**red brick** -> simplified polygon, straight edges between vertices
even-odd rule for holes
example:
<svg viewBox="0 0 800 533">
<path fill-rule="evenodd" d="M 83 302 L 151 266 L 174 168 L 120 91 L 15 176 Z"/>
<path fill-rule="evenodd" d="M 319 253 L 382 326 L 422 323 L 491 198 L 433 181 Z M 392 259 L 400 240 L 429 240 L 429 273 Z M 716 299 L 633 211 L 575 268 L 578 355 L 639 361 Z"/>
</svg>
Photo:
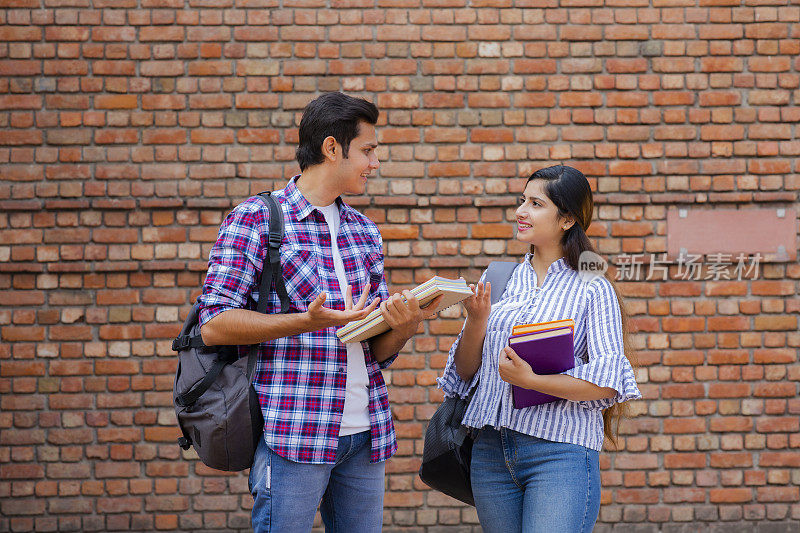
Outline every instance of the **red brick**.
<svg viewBox="0 0 800 533">
<path fill-rule="evenodd" d="M 754 318 L 754 322 L 755 330 L 780 331 L 786 330 L 791 331 L 796 331 L 798 327 L 798 320 L 796 316 L 786 315 L 762 315 Z"/>
<path fill-rule="evenodd" d="M 785 417 L 781 418 L 773 417 L 773 418 L 758 420 L 756 424 L 756 431 L 760 433 L 783 432 L 791 432 L 796 433 L 800 427 L 800 421 L 795 417 Z"/>
<path fill-rule="evenodd" d="M 664 398 L 701 398 L 705 396 L 704 388 L 702 384 L 672 384 L 662 386 L 662 393 Z"/>
<path fill-rule="evenodd" d="M 89 28 L 69 26 L 49 26 L 45 28 L 45 41 L 86 41 L 89 37 Z"/>
<path fill-rule="evenodd" d="M 701 71 L 704 72 L 738 72 L 742 71 L 744 67 L 744 63 L 742 58 L 734 57 L 704 57 L 700 59 Z"/>
<path fill-rule="evenodd" d="M 569 107 L 598 106 L 602 105 L 602 94 L 594 92 L 567 92 L 559 95 L 559 105 L 563 107 Z"/>
<path fill-rule="evenodd" d="M 706 490 L 698 488 L 668 488 L 664 490 L 664 503 L 679 503 L 686 502 L 703 503 L 706 499 Z"/>
<path fill-rule="evenodd" d="M 0 41 L 6 42 L 23 41 L 40 41 L 42 37 L 42 28 L 36 27 L 8 26 L 0 27 Z"/>
<path fill-rule="evenodd" d="M 211 95 L 190 95 L 189 100 L 189 107 L 195 109 L 227 109 L 232 107 L 233 100 L 231 95 L 221 94 L 215 94 Z"/>
<path fill-rule="evenodd" d="M 2 131 L 0 134 L 0 145 L 10 146 L 19 145 L 35 145 L 42 144 L 43 140 L 43 136 L 41 131 Z"/>
<path fill-rule="evenodd" d="M 770 364 L 781 363 L 788 364 L 797 362 L 797 352 L 793 349 L 769 348 L 767 349 L 755 349 L 753 352 L 753 362 L 757 364 Z"/>
<path fill-rule="evenodd" d="M 650 163 L 645 162 L 623 161 L 616 162 L 612 162 L 609 166 L 609 171 L 612 175 L 623 176 L 640 176 L 652 174 L 652 167 Z"/>
<path fill-rule="evenodd" d="M 709 499 L 711 503 L 739 503 L 751 501 L 753 496 L 753 492 L 752 489 L 746 488 L 719 488 L 709 490 Z"/>
<path fill-rule="evenodd" d="M 415 226 L 391 224 L 393 225 L 380 226 L 381 235 L 384 240 L 414 240 L 418 238 L 419 234 L 419 228 Z"/>
<path fill-rule="evenodd" d="M 445 142 L 464 143 L 467 139 L 467 132 L 461 128 L 430 128 L 425 130 L 424 134 L 425 136 L 425 141 L 430 143 Z"/>
<path fill-rule="evenodd" d="M 173 443 L 180 435 L 180 430 L 176 427 L 147 427 L 145 430 L 145 440 L 151 442 L 166 442 Z"/>
<path fill-rule="evenodd" d="M 396 143 L 415 143 L 420 141 L 420 131 L 416 128 L 383 128 L 379 134 L 379 142 L 391 144 Z"/>
<path fill-rule="evenodd" d="M 477 224 L 471 226 L 472 238 L 479 239 L 490 239 L 494 238 L 501 239 L 511 238 L 513 235 L 513 227 L 509 224 Z"/>
<path fill-rule="evenodd" d="M 689 469 L 704 468 L 706 465 L 706 455 L 703 453 L 674 453 L 664 455 L 664 467 L 670 469 Z"/>
<path fill-rule="evenodd" d="M 35 95 L 2 95 L 0 98 L 0 109 L 40 109 L 42 106 L 42 97 Z"/>
<path fill-rule="evenodd" d="M 148 129 L 142 132 L 142 142 L 145 144 L 183 144 L 187 142 L 187 134 L 185 130 L 171 129 Z"/>
<path fill-rule="evenodd" d="M 124 374 L 133 374 L 139 372 L 139 366 L 136 361 L 118 360 L 111 361 L 109 360 L 98 360 L 95 367 L 95 371 L 98 375 L 109 374 L 115 375 Z"/>
<path fill-rule="evenodd" d="M 186 96 L 182 95 L 152 94 L 142 95 L 142 109 L 182 109 L 186 107 Z"/>
<path fill-rule="evenodd" d="M 423 106 L 427 108 L 459 108 L 464 107 L 464 95 L 460 94 L 432 93 L 425 93 L 423 96 Z"/>
<path fill-rule="evenodd" d="M 203 144 L 231 144 L 233 141 L 234 130 L 224 129 L 195 129 L 190 132 L 191 141 L 192 143 Z"/>
<path fill-rule="evenodd" d="M 757 500 L 760 502 L 795 502 L 800 500 L 800 487 L 759 487 L 756 489 L 757 495 Z"/>
<path fill-rule="evenodd" d="M 795 396 L 794 385 L 793 383 L 761 383 L 754 386 L 754 396 L 761 397 L 774 398 L 791 397 Z"/>
<path fill-rule="evenodd" d="M 41 73 L 41 61 L 15 60 L 0 60 L 0 75 L 8 76 L 13 75 L 17 76 L 36 75 Z"/>
<path fill-rule="evenodd" d="M 607 72 L 612 73 L 626 73 L 647 72 L 647 59 L 643 58 L 626 58 L 624 59 L 607 59 L 605 63 Z"/>
<path fill-rule="evenodd" d="M 514 74 L 552 74 L 556 72 L 557 68 L 557 62 L 552 59 L 519 59 L 514 61 Z"/>
<path fill-rule="evenodd" d="M 757 23 L 755 24 L 749 24 L 745 25 L 745 37 L 751 39 L 775 39 L 786 38 L 788 35 L 788 27 L 786 24 L 778 23 Z"/>
<path fill-rule="evenodd" d="M 97 27 L 93 27 L 91 33 L 92 41 L 99 42 L 131 42 L 136 40 L 136 28 L 129 26 L 99 26 Z"/>
<path fill-rule="evenodd" d="M 414 94 L 379 94 L 377 100 L 376 104 L 380 109 L 389 108 L 415 108 L 419 106 L 419 96 Z"/>
<path fill-rule="evenodd" d="M 104 514 L 123 513 L 136 513 L 141 512 L 143 503 L 141 498 L 135 497 L 124 497 L 116 496 L 112 498 L 97 498 L 97 511 Z"/>
</svg>

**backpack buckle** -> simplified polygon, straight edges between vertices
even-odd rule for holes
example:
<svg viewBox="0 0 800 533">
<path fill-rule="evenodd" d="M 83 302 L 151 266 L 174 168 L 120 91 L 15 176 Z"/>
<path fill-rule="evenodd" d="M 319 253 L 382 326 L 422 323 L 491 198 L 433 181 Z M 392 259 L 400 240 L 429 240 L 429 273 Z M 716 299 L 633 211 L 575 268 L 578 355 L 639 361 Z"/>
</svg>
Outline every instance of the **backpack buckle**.
<svg viewBox="0 0 800 533">
<path fill-rule="evenodd" d="M 281 235 L 277 235 L 272 233 L 270 233 L 268 241 L 269 247 L 269 248 L 273 248 L 277 249 L 280 248 L 281 242 Z"/>
<path fill-rule="evenodd" d="M 190 337 L 187 335 L 183 335 L 174 339 L 172 343 L 172 351 L 178 352 L 187 349 L 190 345 Z"/>
<path fill-rule="evenodd" d="M 179 437 L 177 440 L 178 446 L 184 450 L 188 450 L 191 446 L 191 442 L 185 437 Z"/>
</svg>

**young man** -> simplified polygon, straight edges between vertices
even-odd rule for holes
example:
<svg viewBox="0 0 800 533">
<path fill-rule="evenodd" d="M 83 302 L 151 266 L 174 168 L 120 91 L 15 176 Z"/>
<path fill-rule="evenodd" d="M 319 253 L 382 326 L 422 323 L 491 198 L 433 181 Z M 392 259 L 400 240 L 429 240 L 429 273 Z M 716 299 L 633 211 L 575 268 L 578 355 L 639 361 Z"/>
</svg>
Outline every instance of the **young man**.
<svg viewBox="0 0 800 533">
<path fill-rule="evenodd" d="M 368 178 L 378 170 L 376 124 L 379 110 L 371 103 L 339 93 L 327 93 L 308 104 L 301 118 L 297 158 L 302 173 L 274 194 L 284 213 L 285 234 L 280 250 L 284 281 L 291 303 L 289 314 L 281 314 L 278 294 L 258 295 L 258 282 L 267 248 L 269 210 L 258 198 L 251 198 L 236 207 L 225 220 L 210 254 L 209 269 L 202 295 L 201 332 L 206 345 L 261 344 L 253 382 L 264 416 L 264 436 L 257 449 L 249 480 L 254 502 L 252 517 L 254 531 L 309 532 L 318 504 L 327 531 L 366 533 L 381 530 L 383 513 L 384 461 L 396 451 L 396 440 L 381 368 L 386 368 L 428 315 L 409 291 L 389 297 L 383 270 L 382 240 L 377 225 L 342 201 L 341 194 L 364 194 Z M 335 334 L 337 327 L 365 316 L 378 305 L 391 330 L 366 342 L 343 345 Z M 261 296 L 269 299 L 267 315 L 252 310 Z"/>
</svg>

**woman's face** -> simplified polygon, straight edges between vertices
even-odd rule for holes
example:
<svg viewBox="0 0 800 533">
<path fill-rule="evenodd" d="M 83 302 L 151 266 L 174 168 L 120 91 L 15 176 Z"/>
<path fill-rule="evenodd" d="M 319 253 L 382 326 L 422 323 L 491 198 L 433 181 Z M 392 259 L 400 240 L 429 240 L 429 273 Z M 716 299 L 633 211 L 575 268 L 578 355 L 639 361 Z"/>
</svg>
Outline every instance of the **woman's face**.
<svg viewBox="0 0 800 533">
<path fill-rule="evenodd" d="M 523 242 L 542 247 L 548 247 L 559 245 L 565 232 L 564 227 L 569 225 L 564 217 L 560 217 L 557 208 L 547 196 L 544 190 L 544 179 L 533 179 L 528 182 L 520 200 L 520 204 L 516 211 L 517 231 L 516 238 Z"/>
</svg>

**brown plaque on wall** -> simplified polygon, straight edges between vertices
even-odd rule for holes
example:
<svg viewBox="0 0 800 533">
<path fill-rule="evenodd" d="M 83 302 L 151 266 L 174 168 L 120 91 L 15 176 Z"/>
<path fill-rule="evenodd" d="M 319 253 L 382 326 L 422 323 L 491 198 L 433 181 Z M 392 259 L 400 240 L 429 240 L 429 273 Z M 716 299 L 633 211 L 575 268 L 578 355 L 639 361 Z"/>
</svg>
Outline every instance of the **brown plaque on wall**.
<svg viewBox="0 0 800 533">
<path fill-rule="evenodd" d="M 681 253 L 699 255 L 718 254 L 761 254 L 764 261 L 793 261 L 797 259 L 797 210 L 793 208 L 786 208 L 731 209 L 696 209 L 684 208 L 670 209 L 667 214 L 667 246 L 668 258 L 675 260 Z"/>
</svg>

